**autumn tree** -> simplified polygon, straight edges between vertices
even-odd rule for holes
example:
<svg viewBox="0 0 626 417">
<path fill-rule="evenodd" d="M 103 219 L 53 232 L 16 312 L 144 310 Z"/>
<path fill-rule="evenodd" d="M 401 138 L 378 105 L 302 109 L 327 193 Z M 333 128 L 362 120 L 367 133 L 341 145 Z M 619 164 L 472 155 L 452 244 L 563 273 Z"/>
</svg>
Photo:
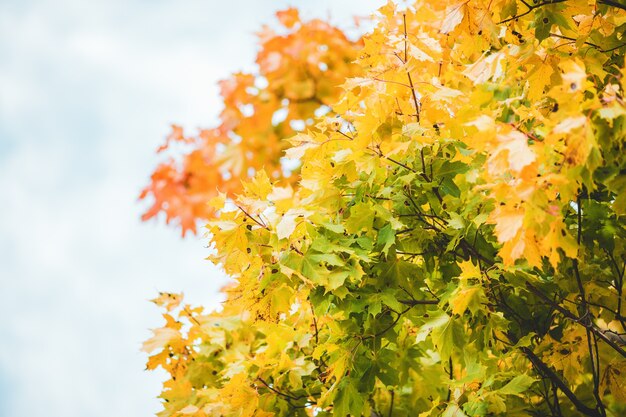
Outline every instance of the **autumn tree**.
<svg viewBox="0 0 626 417">
<path fill-rule="evenodd" d="M 232 190 L 203 190 L 214 197 L 198 218 L 207 218 L 216 262 L 235 280 L 220 311 L 208 313 L 184 303 L 180 295 L 163 294 L 154 301 L 165 309 L 166 322 L 143 347 L 150 355 L 148 368 L 163 367 L 172 377 L 164 383 L 162 416 L 483 416 L 510 415 L 619 417 L 626 414 L 626 322 L 624 284 L 626 265 L 626 118 L 624 67 L 626 7 L 614 0 L 564 1 L 472 0 L 461 2 L 420 0 L 403 10 L 390 3 L 377 12 L 377 26 L 363 38 L 362 47 L 352 46 L 356 68 L 342 73 L 341 92 L 325 103 L 333 110 L 302 131 L 274 132 L 277 150 L 302 164 L 293 180 L 280 179 L 276 153 L 259 157 L 254 175 Z M 286 69 L 275 82 L 291 76 Z"/>
<path fill-rule="evenodd" d="M 276 31 L 265 26 L 259 35 L 260 49 L 256 59 L 258 73 L 238 73 L 219 83 L 224 107 L 220 115 L 220 123 L 217 127 L 202 129 L 197 135 L 186 135 L 182 127 L 174 125 L 164 144 L 158 149 L 159 154 L 174 147 L 174 156 L 167 159 L 156 168 L 140 197 L 151 201 L 151 205 L 141 219 L 148 220 L 163 212 L 168 223 L 173 220 L 185 236 L 187 231 L 196 232 L 197 221 L 210 219 L 215 212 L 206 202 L 221 192 L 234 196 L 242 191 L 242 181 L 263 168 L 274 181 L 282 180 L 286 185 L 298 180 L 280 160 L 288 144 L 283 140 L 313 124 L 313 118 L 331 111 L 330 105 L 337 100 L 340 91 L 337 87 L 346 79 L 360 74 L 361 68 L 354 63 L 361 40 L 352 41 L 340 30 L 321 20 L 301 21 L 297 9 L 290 9 L 276 13 L 280 24 Z"/>
</svg>

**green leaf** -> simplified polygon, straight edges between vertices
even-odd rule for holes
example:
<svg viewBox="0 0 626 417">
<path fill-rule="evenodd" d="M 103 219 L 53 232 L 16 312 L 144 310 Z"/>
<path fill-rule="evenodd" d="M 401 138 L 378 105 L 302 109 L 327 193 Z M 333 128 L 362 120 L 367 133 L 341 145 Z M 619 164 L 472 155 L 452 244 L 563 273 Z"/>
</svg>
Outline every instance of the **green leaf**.
<svg viewBox="0 0 626 417">
<path fill-rule="evenodd" d="M 517 12 L 517 0 L 508 0 L 504 3 L 500 12 L 500 20 L 504 20 L 509 17 L 515 16 Z"/>
<path fill-rule="evenodd" d="M 379 230 L 377 244 L 382 246 L 381 252 L 387 255 L 390 248 L 395 242 L 395 232 L 389 223 Z"/>
<path fill-rule="evenodd" d="M 449 214 L 450 218 L 448 222 L 448 226 L 454 229 L 459 230 L 463 229 L 466 225 L 465 220 L 462 216 L 457 213 L 453 212 L 452 212 L 450 213 Z"/>
<path fill-rule="evenodd" d="M 453 180 L 449 177 L 445 177 L 441 183 L 440 189 L 446 194 L 457 198 L 460 197 L 460 190 Z"/>
<path fill-rule="evenodd" d="M 416 335 L 416 343 L 424 341 L 434 328 L 440 327 L 444 325 L 448 322 L 449 318 L 447 314 L 442 311 L 435 311 L 437 312 L 430 313 L 430 317 L 423 324 L 418 331 Z"/>
<path fill-rule="evenodd" d="M 400 259 L 394 259 L 390 261 L 380 264 L 381 276 L 384 280 L 384 284 L 387 285 L 394 284 L 400 282 L 409 282 L 418 278 L 417 275 L 420 270 L 418 266 L 410 262 Z"/>
<path fill-rule="evenodd" d="M 539 42 L 547 38 L 549 35 L 552 24 L 544 11 L 541 9 L 535 13 L 535 17 L 533 25 L 535 29 L 535 36 Z"/>
<path fill-rule="evenodd" d="M 350 271 L 344 268 L 339 268 L 346 265 L 345 261 L 337 255 L 333 253 L 321 253 L 313 250 L 309 250 L 302 256 L 291 253 L 284 259 L 283 263 L 290 268 L 298 271 L 307 279 L 316 284 L 324 286 L 328 290 L 333 290 L 341 286 L 347 277 L 350 276 Z"/>
<path fill-rule="evenodd" d="M 439 322 L 437 326 L 432 329 L 431 336 L 433 343 L 437 348 L 440 354 L 442 361 L 447 361 L 451 356 L 453 350 L 462 348 L 465 342 L 465 333 L 463 327 L 458 320 L 452 317 L 445 315 L 446 319 Z"/>
<path fill-rule="evenodd" d="M 458 161 L 451 162 L 447 160 L 442 163 L 441 167 L 437 170 L 436 175 L 440 177 L 447 176 L 453 177 L 459 173 L 463 173 L 467 171 L 469 167 L 465 163 Z"/>
<path fill-rule="evenodd" d="M 372 226 L 374 218 L 374 212 L 369 204 L 365 203 L 359 203 L 350 208 L 350 216 L 345 222 L 345 228 L 348 233 L 354 234 L 359 232 L 364 229 L 369 230 Z"/>
<path fill-rule="evenodd" d="M 328 230 L 338 234 L 342 234 L 345 230 L 343 225 L 341 224 L 337 224 L 329 222 L 322 222 L 321 225 L 322 226 Z"/>
<path fill-rule="evenodd" d="M 518 395 L 523 393 L 527 391 L 530 386 L 535 382 L 535 379 L 525 374 L 523 374 L 515 377 L 511 380 L 504 386 L 497 391 L 503 395 Z"/>
<path fill-rule="evenodd" d="M 327 279 L 327 283 L 323 286 L 325 286 L 327 292 L 335 290 L 343 285 L 346 280 L 350 275 L 350 271 L 346 270 L 340 270 L 336 271 L 333 271 L 328 274 Z"/>
<path fill-rule="evenodd" d="M 361 416 L 364 405 L 365 395 L 357 390 L 357 381 L 355 381 L 351 378 L 343 378 L 340 383 L 333 405 L 333 417 Z"/>
</svg>

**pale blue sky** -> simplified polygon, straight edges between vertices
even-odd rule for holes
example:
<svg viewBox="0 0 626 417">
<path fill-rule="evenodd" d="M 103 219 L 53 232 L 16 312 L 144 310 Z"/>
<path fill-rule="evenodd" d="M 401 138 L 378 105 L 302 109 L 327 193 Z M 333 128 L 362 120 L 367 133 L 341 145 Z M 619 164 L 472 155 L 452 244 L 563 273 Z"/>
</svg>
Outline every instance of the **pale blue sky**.
<svg viewBox="0 0 626 417">
<path fill-rule="evenodd" d="M 1 0 L 0 9 L 0 263 L 0 417 L 150 416 L 159 409 L 160 374 L 144 372 L 145 355 L 139 351 L 142 341 L 150 335 L 148 329 L 160 325 L 159 311 L 147 300 L 160 291 L 184 291 L 191 302 L 215 306 L 223 277 L 206 260 L 206 241 L 201 238 L 180 239 L 178 231 L 166 228 L 162 221 L 143 224 L 138 220 L 142 207 L 135 199 L 157 161 L 153 153 L 174 121 L 190 128 L 212 125 L 220 109 L 216 82 L 234 71 L 251 68 L 255 52 L 254 32 L 264 23 L 273 23 L 273 11 L 291 4 L 301 7 L 305 16 L 330 16 L 333 22 L 350 27 L 352 14 L 366 15 L 384 2 L 380 0 L 253 1 L 249 0 L 117 0 L 99 1 L 77 0 Z"/>
</svg>

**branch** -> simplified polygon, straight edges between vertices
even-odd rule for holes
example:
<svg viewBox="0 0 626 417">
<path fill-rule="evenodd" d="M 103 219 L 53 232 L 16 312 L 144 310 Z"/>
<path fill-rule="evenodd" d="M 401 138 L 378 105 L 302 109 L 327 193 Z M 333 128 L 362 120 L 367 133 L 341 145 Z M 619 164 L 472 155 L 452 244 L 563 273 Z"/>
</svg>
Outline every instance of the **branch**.
<svg viewBox="0 0 626 417">
<path fill-rule="evenodd" d="M 464 238 L 463 238 L 459 241 L 459 245 L 463 247 L 467 250 L 474 256 L 485 263 L 490 266 L 494 266 L 494 261 L 481 254 L 481 253 Z"/>
<path fill-rule="evenodd" d="M 600 369 L 596 365 L 596 358 L 594 358 L 594 353 L 593 346 L 597 347 L 597 340 L 594 334 L 592 338 L 591 328 L 585 325 L 587 342 L 590 359 L 593 382 L 594 387 L 593 392 L 596 400 L 597 408 L 603 417 L 607 414 L 599 392 L 600 376 Z M 577 258 L 572 259 L 573 270 L 579 290 L 581 299 L 581 320 L 585 320 L 585 324 L 593 322 L 592 316 L 587 303 L 586 293 L 580 273 Z M 576 202 L 577 226 L 577 243 L 580 247 L 582 239 L 582 208 L 580 196 L 578 197 Z"/>
<path fill-rule="evenodd" d="M 618 1 L 612 0 L 598 0 L 597 3 L 599 4 L 617 8 L 622 10 L 626 10 L 626 5 L 624 4 L 619 3 Z"/>
<path fill-rule="evenodd" d="M 615 287 L 617 291 L 617 306 L 614 312 L 615 318 L 621 322 L 622 326 L 626 329 L 626 317 L 622 316 L 621 312 L 622 304 L 622 298 L 624 276 L 624 272 L 626 269 L 626 262 L 621 271 L 613 255 L 607 249 L 603 249 L 609 258 L 616 272 Z"/>
<path fill-rule="evenodd" d="M 398 313 L 396 319 L 388 326 L 375 334 L 366 336 L 360 340 L 364 340 L 372 338 L 376 338 L 382 335 L 395 326 L 402 316 L 412 308 L 412 306 L 410 306 L 403 310 L 402 312 Z"/>
<path fill-rule="evenodd" d="M 437 300 L 398 300 L 401 304 L 408 305 L 408 306 L 425 305 L 437 305 L 439 301 Z"/>
<path fill-rule="evenodd" d="M 498 22 L 498 24 L 503 24 L 515 20 L 524 16 L 528 14 L 533 10 L 540 7 L 553 4 L 561 3 L 567 0 L 548 0 L 544 2 L 533 5 L 530 4 L 524 0 L 521 0 L 524 5 L 529 9 L 523 13 L 519 14 Z"/>
<path fill-rule="evenodd" d="M 453 367 L 452 356 L 450 356 L 448 362 L 449 368 L 448 372 L 450 381 L 452 382 L 453 378 Z M 451 384 L 448 388 L 448 390 L 446 402 L 449 402 L 451 398 L 452 391 L 452 387 Z"/>
<path fill-rule="evenodd" d="M 416 120 L 418 124 L 420 123 L 420 119 L 421 105 L 419 102 L 418 98 L 417 98 L 412 78 L 409 71 L 407 70 L 406 72 L 408 79 L 415 107 L 416 107 Z"/>
<path fill-rule="evenodd" d="M 257 377 L 257 380 L 261 382 L 263 385 L 276 394 L 286 399 L 290 406 L 294 408 L 305 408 L 302 406 L 298 406 L 291 403 L 291 400 L 296 401 L 300 400 L 308 397 L 305 395 L 294 396 L 277 390 L 271 386 L 264 380 L 260 377 Z"/>
<path fill-rule="evenodd" d="M 525 354 L 539 372 L 551 380 L 554 385 L 563 392 L 574 405 L 579 412 L 591 417 L 602 417 L 598 411 L 587 406 L 579 400 L 571 390 L 551 368 L 547 365 L 530 349 L 526 347 L 521 347 L 522 352 Z"/>
<path fill-rule="evenodd" d="M 318 339 L 318 335 L 319 331 L 316 318 L 315 313 L 313 306 L 314 305 L 310 302 L 309 301 L 313 320 L 313 322 L 315 330 L 315 338 L 316 346 L 319 342 Z"/>
<path fill-rule="evenodd" d="M 263 223 L 262 223 L 251 215 L 244 209 L 241 206 L 237 205 L 237 206 L 244 214 L 258 225 L 263 228 L 267 230 L 269 230 L 268 226 Z"/>
<path fill-rule="evenodd" d="M 560 406 L 560 404 L 558 396 L 558 389 L 556 385 L 555 385 L 553 381 L 551 381 L 553 395 L 554 397 L 554 407 L 559 417 L 563 417 Z"/>
<path fill-rule="evenodd" d="M 528 9 L 524 12 L 518 15 L 512 16 L 497 23 L 499 24 L 503 24 L 520 18 L 529 14 L 533 10 L 543 6 L 561 3 L 565 2 L 567 0 L 548 0 L 541 3 L 536 4 L 532 5 L 524 0 L 520 0 Z M 623 4 L 615 0 L 597 0 L 597 4 L 617 8 L 622 10 L 626 10 L 626 4 Z"/>
<path fill-rule="evenodd" d="M 622 356 L 626 358 L 626 351 L 619 346 L 616 342 L 611 339 L 600 329 L 593 323 L 589 321 L 584 322 L 579 318 L 561 305 L 552 300 L 548 297 L 536 287 L 529 282 L 526 282 L 527 289 L 558 311 L 566 318 L 592 331 L 598 338 L 602 340 Z"/>
<path fill-rule="evenodd" d="M 416 110 L 416 120 L 419 125 L 420 122 L 420 116 L 421 106 L 417 98 L 415 91 L 413 82 L 409 71 L 407 70 L 406 72 L 408 79 L 412 95 Z M 406 14 L 403 14 L 404 41 L 404 59 L 401 58 L 397 53 L 395 54 L 402 63 L 406 64 L 408 57 L 408 38 L 406 20 Z"/>
<path fill-rule="evenodd" d="M 591 42 L 585 41 L 584 44 L 591 47 L 595 48 L 600 52 L 604 53 L 609 52 L 611 52 L 622 47 L 626 46 L 626 43 L 623 43 L 617 46 L 610 48 L 602 48 L 601 46 Z M 577 40 L 578 39 L 566 36 L 565 36 L 558 34 L 550 33 L 550 37 L 555 37 L 561 39 L 570 40 L 568 41 L 576 42 Z"/>
</svg>

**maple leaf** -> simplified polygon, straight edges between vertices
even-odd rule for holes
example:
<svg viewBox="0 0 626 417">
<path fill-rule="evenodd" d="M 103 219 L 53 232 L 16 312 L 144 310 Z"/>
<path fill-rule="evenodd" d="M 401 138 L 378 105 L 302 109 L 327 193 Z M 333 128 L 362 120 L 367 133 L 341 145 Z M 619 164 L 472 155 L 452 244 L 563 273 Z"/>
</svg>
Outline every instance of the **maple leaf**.
<svg viewBox="0 0 626 417">
<path fill-rule="evenodd" d="M 511 131 L 505 134 L 499 134 L 497 137 L 499 144 L 493 152 L 492 161 L 503 152 L 506 153 L 506 157 L 510 168 L 515 171 L 521 171 L 522 169 L 536 160 L 536 155 L 528 145 L 528 140 L 525 135 L 518 131 Z"/>
<path fill-rule="evenodd" d="M 161 292 L 157 298 L 150 300 L 154 303 L 159 306 L 164 307 L 167 311 L 171 311 L 180 305 L 183 299 L 183 294 L 176 294 Z"/>
<path fill-rule="evenodd" d="M 177 339 L 181 336 L 178 330 L 165 327 L 167 328 L 159 328 L 153 330 L 153 337 L 147 340 L 143 343 L 142 350 L 147 353 L 149 353 L 157 349 L 163 348 L 172 341 Z"/>
<path fill-rule="evenodd" d="M 447 34 L 453 31 L 462 21 L 465 15 L 466 2 L 462 2 L 460 3 L 448 6 L 445 11 L 445 16 L 440 29 L 440 33 Z"/>
<path fill-rule="evenodd" d="M 502 243 L 509 241 L 515 237 L 522 227 L 524 219 L 524 212 L 518 209 L 507 207 L 495 209 L 489 220 L 496 224 L 495 231 L 499 242 Z"/>
</svg>

